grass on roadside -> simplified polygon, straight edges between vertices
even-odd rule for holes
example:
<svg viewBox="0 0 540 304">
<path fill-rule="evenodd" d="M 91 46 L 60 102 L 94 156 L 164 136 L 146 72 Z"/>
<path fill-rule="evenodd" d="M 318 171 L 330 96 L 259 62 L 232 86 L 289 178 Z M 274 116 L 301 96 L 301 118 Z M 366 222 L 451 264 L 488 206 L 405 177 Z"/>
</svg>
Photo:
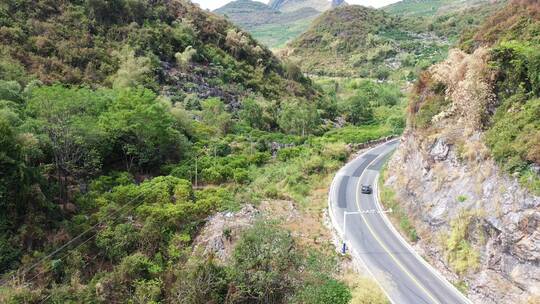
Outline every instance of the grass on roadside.
<svg viewBox="0 0 540 304">
<path fill-rule="evenodd" d="M 369 125 L 360 127 L 354 126 L 348 126 L 338 129 L 334 129 L 324 134 L 323 138 L 325 141 L 336 142 L 340 141 L 354 144 L 359 143 L 363 143 L 368 141 L 377 139 L 385 137 L 394 134 L 393 130 L 389 127 L 385 125 Z"/>
<path fill-rule="evenodd" d="M 418 235 L 416 230 L 414 226 L 410 221 L 409 217 L 396 198 L 395 192 L 390 188 L 384 185 L 384 181 L 386 180 L 387 169 L 386 164 L 381 171 L 379 179 L 379 186 L 381 203 L 387 208 L 391 208 L 393 212 L 389 214 L 393 220 L 399 224 L 400 231 L 406 236 L 408 240 L 414 242 L 418 241 Z"/>
<path fill-rule="evenodd" d="M 371 279 L 366 277 L 360 276 L 354 273 L 346 273 L 343 279 L 350 288 L 352 292 L 352 299 L 350 304 L 386 304 L 390 303 L 388 299 L 380 288 L 375 281 Z"/>
</svg>

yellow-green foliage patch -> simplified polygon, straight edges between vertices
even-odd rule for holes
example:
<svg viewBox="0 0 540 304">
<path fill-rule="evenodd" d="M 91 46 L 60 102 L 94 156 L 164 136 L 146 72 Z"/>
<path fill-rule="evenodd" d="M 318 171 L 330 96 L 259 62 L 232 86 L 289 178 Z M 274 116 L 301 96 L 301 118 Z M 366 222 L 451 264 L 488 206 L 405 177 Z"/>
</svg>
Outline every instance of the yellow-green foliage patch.
<svg viewBox="0 0 540 304">
<path fill-rule="evenodd" d="M 470 212 L 463 212 L 451 222 L 451 229 L 445 244 L 446 256 L 449 263 L 453 270 L 460 274 L 461 274 L 479 269 L 480 256 L 479 252 L 474 248 L 469 240 L 470 227 L 473 220 L 476 215 Z"/>
<path fill-rule="evenodd" d="M 349 284 L 352 291 L 352 299 L 350 304 L 385 304 L 390 303 L 389 301 L 375 281 L 371 279 L 364 277 L 354 277 Z"/>
</svg>

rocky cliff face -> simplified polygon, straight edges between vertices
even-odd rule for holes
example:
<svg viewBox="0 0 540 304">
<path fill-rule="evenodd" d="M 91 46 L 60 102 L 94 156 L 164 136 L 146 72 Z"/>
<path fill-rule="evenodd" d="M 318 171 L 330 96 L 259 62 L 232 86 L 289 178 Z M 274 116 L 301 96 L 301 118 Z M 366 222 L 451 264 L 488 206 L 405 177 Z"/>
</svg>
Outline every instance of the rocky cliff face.
<svg viewBox="0 0 540 304">
<path fill-rule="evenodd" d="M 492 160 L 462 160 L 456 144 L 446 134 L 434 134 L 428 137 L 415 132 L 409 132 L 404 136 L 403 141 L 398 150 L 389 163 L 389 177 L 385 184 L 395 189 L 402 203 L 413 219 L 421 239 L 420 243 L 429 259 L 436 260 L 433 264 L 439 266 L 443 272 L 458 272 L 469 287 L 469 297 L 476 303 L 525 303 L 540 293 L 540 197 L 534 196 L 521 188 L 516 180 L 500 171 Z M 463 229 L 461 236 L 464 236 L 462 247 L 471 246 L 469 252 L 452 247 L 449 243 L 458 229 Z M 482 154 L 481 134 L 477 133 L 469 135 L 470 144 L 478 147 L 477 154 Z M 466 263 L 464 268 L 460 263 Z"/>
<path fill-rule="evenodd" d="M 483 122 L 496 102 L 493 95 L 489 93 L 491 86 L 489 75 L 486 71 L 488 59 L 485 50 L 478 50 L 475 54 L 451 53 L 450 59 L 429 70 L 430 76 L 436 82 L 420 81 L 416 103 L 426 103 L 436 100 L 443 105 L 440 112 L 427 121 L 419 111 L 403 137 L 401 145 L 390 161 L 385 185 L 392 188 L 415 224 L 420 240 L 418 246 L 422 249 L 429 260 L 453 281 L 466 289 L 469 297 L 474 303 L 537 303 L 540 299 L 540 198 L 521 187 L 516 178 L 501 170 L 492 158 L 489 149 L 484 143 Z M 445 99 L 438 99 L 424 88 L 430 86 L 435 91 L 445 91 Z M 411 111 L 416 112 L 418 104 L 413 103 Z M 426 124 L 430 127 L 418 127 Z"/>
</svg>

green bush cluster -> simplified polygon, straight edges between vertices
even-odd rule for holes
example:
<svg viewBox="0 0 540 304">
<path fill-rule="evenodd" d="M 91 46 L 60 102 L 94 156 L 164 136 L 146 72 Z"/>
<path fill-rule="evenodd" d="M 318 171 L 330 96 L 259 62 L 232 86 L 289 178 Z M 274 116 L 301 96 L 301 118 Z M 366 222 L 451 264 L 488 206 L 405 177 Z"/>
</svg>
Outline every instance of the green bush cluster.
<svg viewBox="0 0 540 304">
<path fill-rule="evenodd" d="M 351 297 L 349 289 L 342 283 L 325 276 L 321 271 L 327 271 L 327 267 L 334 269 L 336 264 L 320 253 L 316 253 L 320 258 L 315 259 L 305 253 L 295 242 L 290 233 L 270 223 L 263 223 L 259 222 L 243 234 L 233 253 L 230 266 L 219 266 L 211 261 L 190 261 L 189 267 L 178 271 L 179 280 L 172 291 L 179 303 L 192 303 L 200 300 L 222 302 L 225 298 L 231 303 L 348 303 Z M 192 281 L 198 281 L 201 285 L 192 285 Z"/>
<path fill-rule="evenodd" d="M 206 183 L 211 184 L 218 184 L 228 182 L 236 182 L 240 184 L 250 181 L 249 172 L 252 167 L 260 166 L 266 163 L 270 158 L 270 154 L 266 152 L 257 152 L 251 155 L 239 154 L 241 155 L 229 155 L 221 157 L 207 156 L 198 157 L 184 161 L 173 167 L 169 167 L 171 175 L 194 181 L 197 173 L 197 180 L 202 184 Z"/>
<path fill-rule="evenodd" d="M 331 142 L 361 143 L 377 139 L 395 134 L 392 129 L 385 126 L 375 125 L 371 126 L 353 127 L 351 126 L 332 130 L 324 134 L 323 138 Z"/>
<path fill-rule="evenodd" d="M 381 83 L 368 79 L 356 78 L 338 79 L 322 77 L 315 82 L 330 96 L 332 103 L 332 107 L 326 112 L 333 114 L 329 118 L 340 117 L 350 124 L 363 127 L 367 125 L 377 126 L 383 129 L 390 128 L 395 133 L 401 133 L 405 126 L 405 118 L 404 113 L 405 99 L 397 84 L 393 83 Z M 344 141 L 350 141 L 347 137 Z"/>
<path fill-rule="evenodd" d="M 307 197 L 310 193 L 310 189 L 317 185 L 321 182 L 321 178 L 339 168 L 348 157 L 351 152 L 343 141 L 338 141 L 331 143 L 327 141 L 324 137 L 318 137 L 314 138 L 310 138 L 305 145 L 280 149 L 275 160 L 255 172 L 253 181 L 249 186 L 253 192 L 259 194 L 255 198 L 267 197 L 275 199 L 282 198 L 292 198 L 296 201 L 303 203 L 307 203 Z"/>
<path fill-rule="evenodd" d="M 470 237 L 469 232 L 471 222 L 473 219 L 473 214 L 464 213 L 451 222 L 451 230 L 445 244 L 447 252 L 447 259 L 454 270 L 458 273 L 462 274 L 468 272 L 473 272 L 478 269 L 480 260 L 479 252 L 474 248 L 472 246 L 469 240 Z"/>
<path fill-rule="evenodd" d="M 0 111 L 0 125 L 2 137 L 2 149 L 6 149 L 6 153 L 2 153 L 3 181 L 0 191 L 2 202 L 9 211 L 2 216 L 0 229 L 11 232 L 26 219 L 35 218 L 34 224 L 36 242 L 43 236 L 39 229 L 50 221 L 57 221 L 61 216 L 56 203 L 65 203 L 74 200 L 73 188 L 79 181 L 86 181 L 110 170 L 121 169 L 137 172 L 157 169 L 161 164 L 178 160 L 187 146 L 187 139 L 166 107 L 158 101 L 155 94 L 146 89 L 93 90 L 82 88 L 67 88 L 59 85 L 41 86 L 30 83 L 24 89 L 11 82 L 0 82 L 0 90 L 3 100 Z"/>
<path fill-rule="evenodd" d="M 510 173 L 519 173 L 521 183 L 536 193 L 540 193 L 540 177 L 530 169 L 533 164 L 540 165 L 540 123 L 538 119 L 540 112 L 540 80 L 537 76 L 540 72 L 540 56 L 537 51 L 539 44 L 534 44 L 530 42 L 511 41 L 502 42 L 493 49 L 492 66 L 499 71 L 496 87 L 499 97 L 502 101 L 496 112 L 486 133 L 486 141 L 495 159 L 501 163 Z"/>
</svg>

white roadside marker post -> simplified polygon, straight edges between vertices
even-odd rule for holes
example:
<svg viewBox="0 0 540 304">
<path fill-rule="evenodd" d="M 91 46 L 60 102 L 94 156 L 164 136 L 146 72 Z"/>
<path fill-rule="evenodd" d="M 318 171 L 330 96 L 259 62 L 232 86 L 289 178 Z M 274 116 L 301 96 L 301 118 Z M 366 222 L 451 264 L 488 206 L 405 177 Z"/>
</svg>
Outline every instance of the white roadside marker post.
<svg viewBox="0 0 540 304">
<path fill-rule="evenodd" d="M 341 252 L 343 255 L 346 254 L 347 248 L 347 241 L 346 237 L 347 227 L 346 225 L 347 221 L 347 216 L 350 215 L 371 214 L 375 214 L 392 213 L 393 211 L 391 208 L 390 209 L 381 211 L 375 209 L 367 210 L 363 210 L 354 212 L 350 212 L 346 211 L 344 213 L 343 241 L 342 252 Z"/>
</svg>

